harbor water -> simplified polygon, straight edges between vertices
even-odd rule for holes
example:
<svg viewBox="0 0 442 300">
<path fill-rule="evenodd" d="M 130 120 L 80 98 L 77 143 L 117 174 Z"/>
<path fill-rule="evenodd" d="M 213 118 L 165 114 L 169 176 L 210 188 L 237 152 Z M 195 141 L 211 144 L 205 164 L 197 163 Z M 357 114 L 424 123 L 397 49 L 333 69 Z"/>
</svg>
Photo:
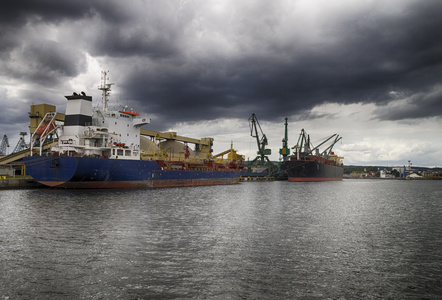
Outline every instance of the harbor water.
<svg viewBox="0 0 442 300">
<path fill-rule="evenodd" d="M 283 182 L 244 182 L 237 185 L 143 190 L 64 190 L 48 189 L 0 190 L 0 299 L 386 299 L 441 299 L 442 292 L 442 181 L 344 180 L 339 182 L 305 183 Z"/>
</svg>

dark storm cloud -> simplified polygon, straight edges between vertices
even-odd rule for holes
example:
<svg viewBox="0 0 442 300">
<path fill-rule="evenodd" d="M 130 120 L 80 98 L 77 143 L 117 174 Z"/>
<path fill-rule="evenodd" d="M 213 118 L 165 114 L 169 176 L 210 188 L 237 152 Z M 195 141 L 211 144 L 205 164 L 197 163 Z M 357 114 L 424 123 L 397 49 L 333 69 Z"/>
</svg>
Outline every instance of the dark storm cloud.
<svg viewBox="0 0 442 300">
<path fill-rule="evenodd" d="M 74 77 L 82 71 L 86 69 L 85 56 L 74 48 L 69 47 L 65 45 L 51 41 L 47 41 L 33 40 L 31 43 L 23 44 L 20 50 L 15 53 L 15 58 L 10 60 L 5 69 L 11 77 L 43 85 L 52 86 L 56 84 L 60 84 L 62 79 L 68 77 Z"/>
<path fill-rule="evenodd" d="M 76 20 L 89 18 L 98 14 L 110 22 L 118 22 L 131 17 L 125 13 L 127 8 L 131 6 L 126 3 L 121 3 L 117 1 L 95 0 L 86 1 L 70 0 L 65 0 L 61 1 L 55 0 L 21 0 L 17 1 L 11 0 L 3 0 L 0 12 L 0 24 L 10 27 L 22 27 L 27 24 L 44 23 L 60 23 L 66 20 Z"/>
<path fill-rule="evenodd" d="M 269 120 L 304 111 L 326 102 L 347 103 L 370 103 L 386 104 L 394 100 L 390 91 L 400 91 L 406 98 L 418 92 L 424 93 L 441 81 L 442 43 L 442 19 L 438 14 L 442 9 L 442 1 L 429 1 L 406 7 L 401 11 L 394 14 L 366 11 L 326 19 L 315 28 L 305 28 L 306 34 L 311 30 L 321 31 L 321 35 L 317 41 L 304 43 L 281 34 L 281 39 L 274 39 L 271 34 L 280 31 L 289 31 L 285 24 L 278 23 L 276 15 L 273 23 L 266 22 L 262 15 L 244 15 L 241 21 L 232 20 L 231 31 L 225 31 L 226 38 L 235 47 L 242 50 L 232 56 L 224 56 L 216 51 L 213 55 L 189 56 L 185 49 L 178 50 L 180 44 L 172 39 L 163 39 L 158 49 L 167 49 L 164 56 L 156 59 L 153 55 L 147 55 L 154 52 L 148 38 L 135 47 L 137 53 L 144 53 L 150 58 L 137 63 L 136 71 L 127 71 L 127 81 L 123 84 L 131 98 L 146 106 L 152 112 L 177 121 L 208 119 L 226 116 L 243 118 L 254 112 Z M 415 117 L 426 117 L 422 112 L 416 113 Z M 243 27 L 246 22 L 252 27 Z M 206 24 L 202 23 L 203 31 Z"/>
<path fill-rule="evenodd" d="M 442 85 L 439 85 L 431 91 L 421 92 L 412 95 L 412 96 L 393 102 L 388 105 L 381 105 L 375 112 L 375 118 L 382 120 L 393 120 L 393 121 L 405 119 L 415 119 L 442 116 Z"/>
<path fill-rule="evenodd" d="M 43 88 L 51 87 L 61 82 L 64 78 L 77 76 L 85 67 L 85 58 L 83 54 L 72 46 L 44 38 L 45 25 L 53 25 L 58 26 L 63 20 L 83 18 L 91 11 L 91 7 L 79 5 L 79 1 L 7 1 L 2 3 L 2 8 L 0 12 L 0 56 L 2 60 L 0 64 L 0 74 L 11 80 L 17 79 L 23 87 L 27 84 L 41 84 Z"/>
<path fill-rule="evenodd" d="M 37 1 L 29 0 L 23 0 L 17 1 L 11 0 L 2 1 L 2 8 L 0 11 L 0 25 L 8 27 L 21 27 L 30 22 L 57 22 L 64 19 L 71 18 L 77 18 L 81 16 L 86 12 L 90 10 L 88 7 L 84 8 L 84 5 L 80 4 L 80 1 L 70 0 L 64 1 L 42 0 Z"/>
<path fill-rule="evenodd" d="M 100 60 L 101 64 L 119 79 L 116 86 L 122 97 L 150 113 L 175 122 L 205 120 L 226 117 L 248 118 L 253 111 L 262 119 L 271 120 L 293 115 L 307 115 L 312 108 L 323 103 L 375 103 L 385 109 L 379 118 L 422 118 L 441 114 L 439 101 L 430 95 L 442 78 L 442 18 L 438 15 L 442 8 L 442 2 L 436 0 L 408 2 L 378 1 L 342 5 L 318 1 L 318 7 L 302 11 L 302 4 L 313 5 L 317 2 L 254 1 L 250 2 L 170 1 L 30 1 L 6 1 L 6 8 L 0 12 L 1 35 L 0 56 L 8 58 L 2 62 L 3 76 L 6 69 L 12 77 L 27 79 L 34 84 L 54 84 L 65 79 L 74 78 L 86 69 L 86 53 Z M 409 110 L 401 114 L 388 113 L 390 102 L 397 101 L 397 94 L 420 107 L 423 103 L 431 104 L 431 109 Z M 54 41 L 32 36 L 32 27 L 52 24 L 58 31 Z"/>
<path fill-rule="evenodd" d="M 149 2 L 145 4 L 139 1 L 132 3 L 132 7 L 128 7 L 123 4 L 119 7 L 113 7 L 114 10 L 97 8 L 96 12 L 101 24 L 97 30 L 91 37 L 91 42 L 88 48 L 91 54 L 99 56 L 120 57 L 129 57 L 136 56 L 156 58 L 167 57 L 180 54 L 179 45 L 182 34 L 182 28 L 179 22 L 177 5 L 173 6 L 167 1 Z M 117 11 L 119 16 L 114 16 Z"/>
<path fill-rule="evenodd" d="M 37 69 L 44 66 L 45 71 L 53 69 L 57 72 L 60 67 L 57 61 L 71 68 L 71 73 L 67 69 L 63 71 L 69 76 L 77 76 L 79 71 L 71 66 L 84 58 L 77 54 L 73 55 L 75 51 L 88 51 L 89 49 L 79 48 L 83 45 L 84 34 L 100 28 L 84 28 L 80 26 L 84 20 L 89 20 L 97 17 L 112 25 L 110 29 L 114 30 L 123 25 L 131 27 L 126 21 L 131 18 L 130 12 L 124 8 L 129 6 L 124 3 L 98 0 L 94 1 L 86 1 L 68 0 L 64 1 L 48 0 L 27 0 L 15 1 L 5 0 L 0 11 L 0 55 L 5 58 L 11 57 L 11 53 L 15 50 L 23 53 L 23 60 L 36 58 L 39 62 L 35 65 L 31 62 L 29 67 Z M 77 31 L 71 36 L 72 40 L 63 39 L 64 33 L 59 33 L 55 42 L 44 37 L 44 26 L 52 27 L 56 29 Z M 124 41 L 126 51 L 137 46 L 129 39 Z M 107 33 L 106 49 L 108 50 L 111 34 Z M 101 37 L 101 33 L 97 32 L 93 38 Z M 66 62 L 72 60 L 71 65 Z M 100 43 L 98 38 L 95 43 Z M 99 55 L 105 55 L 104 51 Z"/>
</svg>

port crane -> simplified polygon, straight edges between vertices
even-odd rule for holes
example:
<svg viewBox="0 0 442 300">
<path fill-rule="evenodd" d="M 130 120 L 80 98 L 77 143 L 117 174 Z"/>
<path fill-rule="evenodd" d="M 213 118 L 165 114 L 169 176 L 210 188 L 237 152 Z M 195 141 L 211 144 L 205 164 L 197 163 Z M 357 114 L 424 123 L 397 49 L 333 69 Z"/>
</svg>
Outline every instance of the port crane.
<svg viewBox="0 0 442 300">
<path fill-rule="evenodd" d="M 25 141 L 24 136 L 28 135 L 27 134 L 27 132 L 20 132 L 20 138 L 12 153 L 17 153 L 24 150 L 28 148 L 28 147 Z"/>
<path fill-rule="evenodd" d="M 0 145 L 0 154 L 1 156 L 5 156 L 7 153 L 7 147 L 10 147 L 8 138 L 6 134 L 3 137 L 2 141 Z"/>
<path fill-rule="evenodd" d="M 258 155 L 254 160 L 248 163 L 248 168 L 256 162 L 260 163 L 261 166 L 265 165 L 266 163 L 271 164 L 271 163 L 267 155 L 271 155 L 271 149 L 266 149 L 267 144 L 268 146 L 268 141 L 266 136 L 263 132 L 257 118 L 255 114 L 253 113 L 249 119 L 249 123 L 251 135 L 252 137 L 256 138 L 258 149 L 257 153 Z"/>
</svg>

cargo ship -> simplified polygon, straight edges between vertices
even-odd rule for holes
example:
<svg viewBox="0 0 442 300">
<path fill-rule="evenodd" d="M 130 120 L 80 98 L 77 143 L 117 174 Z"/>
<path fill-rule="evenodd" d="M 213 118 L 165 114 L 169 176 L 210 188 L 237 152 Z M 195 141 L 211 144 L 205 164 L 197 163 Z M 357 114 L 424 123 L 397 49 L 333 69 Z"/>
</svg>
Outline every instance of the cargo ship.
<svg viewBox="0 0 442 300">
<path fill-rule="evenodd" d="M 65 188 L 91 188 L 95 189 L 106 188 L 118 189 L 131 188 L 151 188 L 193 186 L 235 184 L 239 182 L 241 172 L 244 166 L 244 161 L 234 160 L 217 161 L 210 155 L 213 138 L 204 138 L 209 145 L 205 152 L 195 146 L 196 150 L 191 150 L 187 145 L 173 140 L 174 133 L 170 133 L 171 139 L 160 142 L 159 132 L 153 141 L 141 136 L 141 127 L 151 122 L 133 110 L 126 107 L 122 109 L 110 110 L 108 106 L 109 97 L 112 83 L 108 83 L 107 72 L 103 72 L 101 85 L 102 97 L 101 108 L 92 109 L 92 98 L 83 92 L 65 96 L 67 100 L 64 123 L 55 120 L 56 113 L 48 112 L 31 135 L 31 148 L 30 155 L 24 158 L 26 172 L 38 182 L 50 187 Z M 231 152 L 233 158 L 234 151 L 232 145 Z"/>
<path fill-rule="evenodd" d="M 281 170 L 287 175 L 288 181 L 333 181 L 342 180 L 343 174 L 343 157 L 339 157 L 332 151 L 333 147 L 342 138 L 335 134 L 327 138 L 315 147 L 311 143 L 309 135 L 302 129 L 296 146 L 294 148 L 294 153 L 286 158 L 288 159 L 282 163 Z M 331 145 L 321 152 L 318 148 L 325 144 L 331 140 Z"/>
</svg>

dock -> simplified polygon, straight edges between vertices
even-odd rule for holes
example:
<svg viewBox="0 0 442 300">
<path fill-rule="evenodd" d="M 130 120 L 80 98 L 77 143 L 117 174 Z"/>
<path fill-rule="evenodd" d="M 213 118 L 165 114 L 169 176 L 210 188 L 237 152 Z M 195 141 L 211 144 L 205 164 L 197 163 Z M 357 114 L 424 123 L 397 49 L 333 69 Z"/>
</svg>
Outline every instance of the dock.
<svg viewBox="0 0 442 300">
<path fill-rule="evenodd" d="M 26 175 L 27 176 L 0 176 L 0 190 L 9 189 L 34 188 L 39 188 L 44 187 L 43 185 L 37 182 L 30 176 Z"/>
</svg>

